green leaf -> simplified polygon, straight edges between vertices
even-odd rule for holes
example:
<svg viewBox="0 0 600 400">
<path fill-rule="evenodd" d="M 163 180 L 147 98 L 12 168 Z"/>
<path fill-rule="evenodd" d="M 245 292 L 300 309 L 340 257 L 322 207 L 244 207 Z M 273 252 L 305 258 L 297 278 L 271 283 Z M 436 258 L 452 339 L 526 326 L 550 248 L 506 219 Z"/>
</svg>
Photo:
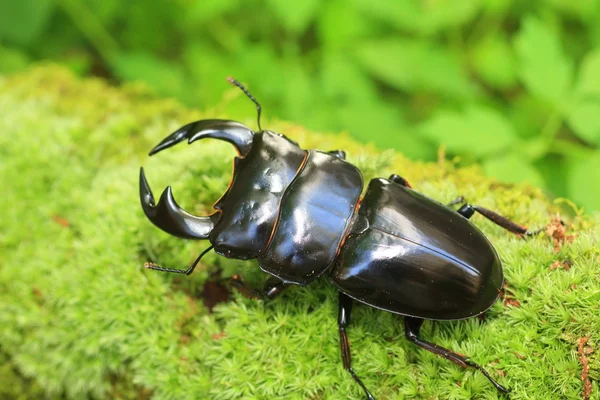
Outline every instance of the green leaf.
<svg viewBox="0 0 600 400">
<path fill-rule="evenodd" d="M 188 28 L 198 28 L 199 24 L 210 23 L 210 20 L 223 16 L 225 14 L 234 10 L 240 6 L 240 0 L 220 0 L 218 1 L 213 1 L 191 2 L 187 4 L 184 22 Z"/>
<path fill-rule="evenodd" d="M 488 0 L 483 2 L 482 6 L 485 11 L 493 15 L 502 15 L 508 11 L 511 8 L 513 0 Z"/>
<path fill-rule="evenodd" d="M 544 186 L 544 179 L 540 172 L 525 159 L 519 155 L 515 154 L 511 154 L 487 160 L 483 163 L 483 167 L 485 174 L 496 178 L 505 183 L 519 183 L 526 182 L 538 186 Z"/>
<path fill-rule="evenodd" d="M 353 46 L 357 38 L 364 37 L 369 33 L 370 29 L 369 25 L 356 7 L 344 0 L 327 1 L 319 15 L 317 28 L 320 40 L 324 48 L 328 49 L 333 48 L 341 48 Z"/>
<path fill-rule="evenodd" d="M 564 52 L 558 34 L 536 18 L 528 17 L 522 21 L 522 27 L 515 41 L 515 46 L 519 59 L 520 66 L 519 71 L 520 78 L 530 93 L 535 97 L 557 106 L 563 102 L 571 89 L 573 81 L 573 63 Z"/>
<path fill-rule="evenodd" d="M 285 118 L 290 120 L 301 121 L 306 120 L 306 116 L 310 114 L 314 105 L 313 97 L 315 92 L 314 81 L 307 72 L 299 63 L 294 63 L 293 60 L 289 60 L 283 64 L 286 71 L 284 84 L 281 88 L 284 94 L 284 101 L 282 109 Z"/>
<path fill-rule="evenodd" d="M 575 90 L 575 98 L 567 110 L 567 122 L 573 130 L 576 135 L 590 144 L 600 145 L 600 49 L 597 48 L 586 55 L 582 62 Z"/>
<path fill-rule="evenodd" d="M 583 60 L 581 65 L 576 87 L 576 92 L 578 96 L 591 95 L 596 95 L 600 96 L 600 48 L 596 48 L 588 53 Z"/>
<path fill-rule="evenodd" d="M 598 9 L 598 4 L 597 0 L 579 0 L 575 1 L 569 0 L 546 0 L 541 3 L 546 3 L 554 8 L 558 11 L 570 17 L 579 17 L 585 19 L 593 12 Z"/>
<path fill-rule="evenodd" d="M 373 143 L 381 149 L 396 149 L 406 156 L 413 159 L 428 160 L 435 159 L 435 148 L 416 134 L 415 129 L 407 126 L 396 109 L 384 103 L 380 105 L 369 103 L 360 106 L 352 105 L 339 108 L 335 112 L 346 130 L 362 141 Z"/>
<path fill-rule="evenodd" d="M 589 157 L 573 164 L 569 170 L 568 187 L 568 191 L 569 197 L 589 210 L 600 210 L 600 185 L 597 184 L 600 182 L 600 154 L 596 153 Z"/>
<path fill-rule="evenodd" d="M 323 91 L 325 107 L 318 107 L 309 113 L 311 121 L 317 116 L 321 118 L 320 126 L 326 126 L 333 131 L 347 131 L 365 142 L 372 142 L 382 149 L 396 149 L 412 159 L 430 160 L 435 158 L 435 147 L 414 133 L 414 128 L 409 128 L 403 120 L 399 107 L 390 105 L 382 100 L 371 79 L 366 76 L 364 72 L 344 57 L 329 54 L 320 66 L 321 76 L 317 86 Z"/>
<path fill-rule="evenodd" d="M 482 0 L 462 0 L 458 2 L 453 0 L 424 1 L 420 0 L 380 0 L 376 1 L 364 0 L 354 0 L 356 7 L 366 14 L 391 24 L 396 28 L 424 35 L 431 35 L 441 30 L 463 26 L 473 18 L 482 6 Z"/>
<path fill-rule="evenodd" d="M 418 5 L 421 10 L 418 15 L 422 17 L 423 25 L 429 27 L 433 31 L 437 31 L 461 27 L 473 19 L 482 6 L 483 0 L 463 0 L 459 1 L 453 0 L 441 0 L 431 1 L 413 0 L 412 2 Z"/>
<path fill-rule="evenodd" d="M 418 17 L 421 15 L 417 5 L 414 1 L 410 0 L 403 1 L 389 0 L 369 1 L 371 0 L 354 0 L 353 4 L 365 15 L 388 23 L 395 27 L 413 32 L 424 32 L 430 30 L 423 26 L 422 19 Z"/>
<path fill-rule="evenodd" d="M 457 154 L 471 153 L 477 156 L 484 157 L 503 151 L 516 142 L 516 135 L 510 123 L 499 113 L 495 110 L 479 106 L 472 106 L 463 113 L 448 111 L 442 111 L 426 122 L 421 125 L 421 133 L 437 144 L 443 144 L 447 146 L 448 151 Z"/>
<path fill-rule="evenodd" d="M 268 0 L 267 2 L 282 24 L 288 31 L 297 34 L 303 33 L 316 15 L 322 3 L 318 0 L 286 1 L 288 0 Z"/>
<path fill-rule="evenodd" d="M 11 73 L 25 69 L 29 62 L 28 57 L 22 52 L 18 50 L 1 46 L 0 47 L 0 74 L 7 74 Z"/>
<path fill-rule="evenodd" d="M 598 8 L 593 12 L 588 15 L 589 20 L 586 27 L 588 30 L 589 40 L 592 44 L 596 46 L 600 46 L 600 24 L 594 23 L 600 19 L 600 7 L 596 7 Z"/>
<path fill-rule="evenodd" d="M 255 45 L 246 45 L 244 50 L 238 54 L 232 60 L 230 65 L 220 69 L 220 73 L 225 70 L 234 71 L 229 74 L 237 74 L 236 70 L 240 70 L 239 79 L 247 79 L 250 85 L 249 89 L 253 94 L 257 96 L 265 110 L 265 116 L 269 115 L 274 116 L 281 116 L 284 111 L 285 97 L 289 93 L 286 93 L 286 87 L 289 79 L 287 75 L 287 66 L 284 59 L 279 57 L 272 45 L 265 43 L 260 43 Z M 252 109 L 251 104 L 247 104 L 245 110 Z M 303 117 L 302 121 L 306 121 Z"/>
<path fill-rule="evenodd" d="M 365 103 L 374 103 L 378 104 L 383 103 L 372 80 L 359 68 L 347 58 L 342 56 L 329 54 L 325 57 L 319 69 L 321 73 L 320 81 L 319 85 L 323 94 L 332 102 L 339 104 L 353 103 L 357 105 Z"/>
<path fill-rule="evenodd" d="M 577 136 L 589 143 L 592 144 L 600 145 L 600 96 L 596 98 L 585 98 L 578 101 L 571 106 L 568 111 L 567 121 Z"/>
<path fill-rule="evenodd" d="M 245 76 L 239 75 L 239 71 L 229 67 L 233 65 L 238 66 L 228 56 L 203 43 L 189 43 L 183 50 L 183 58 L 186 68 L 194 82 L 187 89 L 190 93 L 191 97 L 196 100 L 192 103 L 203 108 L 207 107 L 211 107 L 220 102 L 224 93 L 228 86 L 224 80 L 227 75 L 231 75 L 243 80 Z"/>
<path fill-rule="evenodd" d="M 502 112 L 511 122 L 516 132 L 520 137 L 529 138 L 539 137 L 540 133 L 544 128 L 548 122 L 548 110 L 546 104 L 544 104 L 523 92 L 512 98 L 510 102 Z"/>
<path fill-rule="evenodd" d="M 543 158 L 535 161 L 534 165 L 544 178 L 545 182 L 545 188 L 549 190 L 549 192 L 555 196 L 566 197 L 567 195 L 567 190 L 569 167 L 574 157 L 550 154 Z"/>
<path fill-rule="evenodd" d="M 472 52 L 472 60 L 476 71 L 481 77 L 486 82 L 495 88 L 502 89 L 506 89 L 512 86 L 516 83 L 517 65 L 513 51 L 506 38 L 500 35 L 489 35 L 478 42 Z"/>
<path fill-rule="evenodd" d="M 0 40 L 4 39 L 17 44 L 25 45 L 29 44 L 41 34 L 45 27 L 52 13 L 54 6 L 54 0 L 2 0 L 0 3 Z"/>
<path fill-rule="evenodd" d="M 463 70 L 459 58 L 448 50 L 430 42 L 401 39 L 387 39 L 363 43 L 358 48 L 356 52 L 358 60 L 365 69 L 379 79 L 400 90 L 419 91 L 430 91 L 444 95 L 460 98 L 470 98 L 474 96 L 475 89 Z"/>
<path fill-rule="evenodd" d="M 174 95 L 180 95 L 184 87 L 184 77 L 180 66 L 161 60 L 150 54 L 139 52 L 133 52 L 131 53 L 123 53 L 116 56 L 111 62 L 115 72 L 119 78 L 132 81 L 138 80 L 146 82 L 147 84 L 161 94 Z"/>
</svg>

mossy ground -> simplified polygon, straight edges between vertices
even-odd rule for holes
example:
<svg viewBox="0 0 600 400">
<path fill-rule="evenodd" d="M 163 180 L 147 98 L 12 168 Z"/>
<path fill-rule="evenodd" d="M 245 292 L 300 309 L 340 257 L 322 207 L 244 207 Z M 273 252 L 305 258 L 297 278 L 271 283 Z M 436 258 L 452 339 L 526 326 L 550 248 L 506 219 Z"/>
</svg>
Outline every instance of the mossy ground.
<svg viewBox="0 0 600 400">
<path fill-rule="evenodd" d="M 139 165 L 145 165 L 150 183 L 156 192 L 171 183 L 179 203 L 197 213 L 206 213 L 228 184 L 234 150 L 226 144 L 212 141 L 178 146 L 148 160 L 146 153 L 153 145 L 180 125 L 199 118 L 226 116 L 215 110 L 203 114 L 185 109 L 173 101 L 157 99 L 140 87 L 112 88 L 98 80 L 77 80 L 60 67 L 42 66 L 21 75 L 0 79 L 0 180 L 4 189 L 0 201 L 0 353 L 3 359 L 1 396 L 8 398 L 39 398 L 42 391 L 49 397 L 88 398 L 233 399 L 363 399 L 362 392 L 342 367 L 338 346 L 336 290 L 324 278 L 305 288 L 291 288 L 275 301 L 265 304 L 234 295 L 210 314 L 201 301 L 204 281 L 221 268 L 223 278 L 240 271 L 248 281 L 258 285 L 264 277 L 254 262 L 231 261 L 209 253 L 190 278 L 143 270 L 143 262 L 150 260 L 167 267 L 186 267 L 206 244 L 178 240 L 160 232 L 145 219 L 139 205 L 137 185 Z M 592 385 L 591 399 L 600 399 L 600 349 L 600 258 L 598 217 L 582 216 L 570 219 L 576 239 L 556 253 L 551 239 L 544 235 L 525 241 L 507 233 L 477 215 L 472 220 L 491 238 L 502 258 L 513 301 L 506 305 L 499 300 L 484 318 L 448 323 L 424 323 L 423 334 L 427 339 L 472 357 L 512 391 L 511 399 L 581 399 L 584 393 L 578 339 L 589 336 L 586 353 Z M 378 399 L 414 398 L 433 399 L 502 398 L 480 373 L 462 369 L 405 341 L 400 317 L 361 305 L 355 307 L 350 333 L 355 369 Z M 477 168 L 457 169 L 449 162 L 422 164 L 354 142 L 346 135 L 326 135 L 305 131 L 301 126 L 266 120 L 262 124 L 298 140 L 304 148 L 346 149 L 349 160 L 364 170 L 367 179 L 396 172 L 408 178 L 416 189 L 443 202 L 462 194 L 472 202 L 500 211 L 514 220 L 533 227 L 546 225 L 557 210 L 539 190 L 526 186 L 506 186 L 482 177 Z M 556 261 L 572 260 L 570 269 L 549 267 Z M 253 126 L 250 104 L 247 123 Z"/>
</svg>

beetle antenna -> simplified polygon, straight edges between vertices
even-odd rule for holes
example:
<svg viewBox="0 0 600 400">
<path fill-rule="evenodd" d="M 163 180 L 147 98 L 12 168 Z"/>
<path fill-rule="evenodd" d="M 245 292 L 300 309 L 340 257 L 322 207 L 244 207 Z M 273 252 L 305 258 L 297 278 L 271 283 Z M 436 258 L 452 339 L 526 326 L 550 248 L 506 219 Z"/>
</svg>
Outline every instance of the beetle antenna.
<svg viewBox="0 0 600 400">
<path fill-rule="evenodd" d="M 261 112 L 261 106 L 253 95 L 238 81 L 234 78 L 230 76 L 226 78 L 228 82 L 242 90 L 247 97 L 256 104 L 257 110 L 257 119 L 259 131 L 262 130 L 260 122 Z"/>
<path fill-rule="evenodd" d="M 166 268 L 161 267 L 151 262 L 144 263 L 144 268 L 154 270 L 165 272 L 175 273 L 179 273 L 189 275 L 193 272 L 195 268 L 203 256 L 213 249 L 213 246 L 211 245 L 201 253 L 187 270 L 183 270 Z"/>
</svg>

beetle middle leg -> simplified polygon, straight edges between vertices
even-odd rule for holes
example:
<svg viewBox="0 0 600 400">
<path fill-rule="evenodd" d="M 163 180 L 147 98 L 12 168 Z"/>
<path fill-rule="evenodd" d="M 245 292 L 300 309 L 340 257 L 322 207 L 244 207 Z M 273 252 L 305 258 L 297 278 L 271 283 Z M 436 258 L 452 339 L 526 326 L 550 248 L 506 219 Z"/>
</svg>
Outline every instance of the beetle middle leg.
<svg viewBox="0 0 600 400">
<path fill-rule="evenodd" d="M 368 400 L 374 400 L 373 396 L 366 387 L 361 380 L 356 374 L 351 365 L 351 353 L 350 342 L 346 330 L 346 328 L 350 321 L 353 300 L 342 292 L 339 292 L 339 303 L 338 326 L 340 341 L 341 354 L 344 368 L 351 374 L 353 378 L 362 388 L 364 390 Z"/>
<path fill-rule="evenodd" d="M 542 232 L 546 228 L 542 228 L 535 230 L 530 230 L 526 227 L 513 222 L 507 218 L 493 211 L 486 208 L 470 204 L 461 196 L 446 205 L 451 206 L 458 204 L 464 204 L 456 211 L 465 218 L 469 219 L 477 212 L 495 224 L 510 232 L 520 236 L 533 236 Z"/>
<path fill-rule="evenodd" d="M 279 279 L 271 276 L 265 283 L 263 290 L 258 290 L 247 285 L 243 280 L 240 275 L 233 275 L 230 281 L 231 285 L 245 297 L 253 299 L 271 300 L 278 296 L 285 289 L 290 286 Z"/>
<path fill-rule="evenodd" d="M 437 355 L 445 358 L 464 368 L 471 367 L 475 368 L 484 374 L 493 385 L 502 393 L 508 393 L 509 390 L 502 386 L 491 377 L 488 372 L 479 365 L 469 360 L 468 357 L 458 354 L 440 346 L 420 339 L 419 334 L 421 326 L 424 320 L 422 319 L 411 317 L 405 317 L 405 334 L 407 339 L 420 347 Z"/>
</svg>

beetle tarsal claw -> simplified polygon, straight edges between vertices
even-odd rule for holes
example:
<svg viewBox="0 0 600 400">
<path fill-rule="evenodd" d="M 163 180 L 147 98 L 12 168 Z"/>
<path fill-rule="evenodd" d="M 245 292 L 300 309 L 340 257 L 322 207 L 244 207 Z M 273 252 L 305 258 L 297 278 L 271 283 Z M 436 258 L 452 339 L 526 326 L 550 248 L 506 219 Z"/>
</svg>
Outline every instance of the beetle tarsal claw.
<svg viewBox="0 0 600 400">
<path fill-rule="evenodd" d="M 215 119 L 209 119 L 192 122 L 180 128 L 164 139 L 150 151 L 149 155 L 151 156 L 180 142 L 187 140 L 190 144 L 197 140 L 205 138 L 213 138 L 227 141 L 234 145 L 239 154 L 243 157 L 247 155 L 252 145 L 254 132 L 242 124 L 234 121 Z"/>
<path fill-rule="evenodd" d="M 214 224 L 210 217 L 203 217 L 195 216 L 182 209 L 177 203 L 173 196 L 171 187 L 167 187 L 163 192 L 159 200 L 158 204 L 156 204 L 151 190 L 145 176 L 143 168 L 141 167 L 139 181 L 140 201 L 145 214 L 151 222 L 164 231 L 175 236 L 188 239 L 207 239 L 214 226 Z"/>
</svg>

